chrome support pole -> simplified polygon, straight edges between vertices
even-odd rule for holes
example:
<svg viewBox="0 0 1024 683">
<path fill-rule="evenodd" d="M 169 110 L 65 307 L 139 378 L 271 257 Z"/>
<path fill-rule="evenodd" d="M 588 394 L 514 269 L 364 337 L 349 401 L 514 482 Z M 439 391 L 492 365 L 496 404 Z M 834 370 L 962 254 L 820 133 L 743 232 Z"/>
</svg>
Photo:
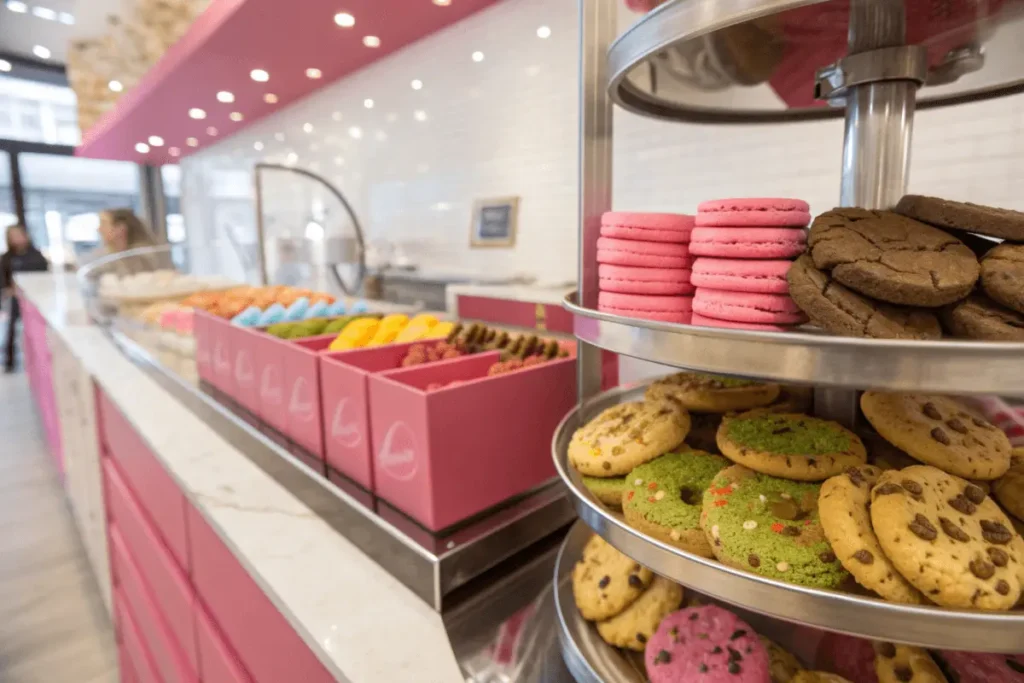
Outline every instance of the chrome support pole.
<svg viewBox="0 0 1024 683">
<path fill-rule="evenodd" d="M 607 52 L 617 33 L 618 0 L 578 0 L 579 13 L 580 87 L 579 112 L 579 234 L 578 300 L 584 307 L 597 309 L 598 283 L 596 244 L 599 235 L 601 215 L 611 207 L 612 185 L 612 104 L 607 92 Z M 579 341 L 577 361 L 578 373 L 578 397 L 581 402 L 600 393 L 602 374 L 601 349 Z M 585 320 L 577 319 L 575 324 L 587 324 Z"/>
</svg>

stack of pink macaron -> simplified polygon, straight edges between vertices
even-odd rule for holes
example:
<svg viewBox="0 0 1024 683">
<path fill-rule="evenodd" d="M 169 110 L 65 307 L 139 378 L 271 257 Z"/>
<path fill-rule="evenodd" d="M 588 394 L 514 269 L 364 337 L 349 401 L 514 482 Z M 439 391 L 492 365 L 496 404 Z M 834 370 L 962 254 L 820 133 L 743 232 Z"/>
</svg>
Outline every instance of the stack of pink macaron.
<svg viewBox="0 0 1024 683">
<path fill-rule="evenodd" d="M 692 270 L 692 283 L 696 288 L 693 304 L 692 325 L 761 330 L 784 330 L 806 321 L 806 317 L 789 296 L 787 274 L 792 261 L 804 252 L 807 238 L 805 229 L 810 219 L 808 203 L 797 199 L 750 198 L 707 201 L 700 204 L 691 236 L 690 251 L 696 257 Z"/>
<path fill-rule="evenodd" d="M 688 324 L 691 319 L 694 287 L 690 283 L 692 259 L 688 246 L 695 217 L 681 214 L 608 212 L 602 216 L 601 235 L 597 243 L 597 260 L 599 264 L 599 310 L 628 317 Z"/>
</svg>

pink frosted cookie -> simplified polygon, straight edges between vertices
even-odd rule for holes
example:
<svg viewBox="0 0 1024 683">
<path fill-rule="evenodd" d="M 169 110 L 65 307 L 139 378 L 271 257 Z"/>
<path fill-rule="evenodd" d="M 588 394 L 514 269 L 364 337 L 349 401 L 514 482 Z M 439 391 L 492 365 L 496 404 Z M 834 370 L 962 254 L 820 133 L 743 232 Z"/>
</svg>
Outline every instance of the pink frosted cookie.
<svg viewBox="0 0 1024 683">
<path fill-rule="evenodd" d="M 807 232 L 800 228 L 738 228 L 704 227 L 694 229 L 691 234 L 690 251 L 694 256 L 706 256 L 742 259 L 785 259 L 797 257 L 806 250 Z"/>
<path fill-rule="evenodd" d="M 810 221 L 809 205 L 802 200 L 778 198 L 748 198 L 744 199 L 725 199 L 706 201 L 699 204 L 696 219 L 696 226 L 722 226 L 739 227 L 780 226 L 805 227 Z"/>
<path fill-rule="evenodd" d="M 599 291 L 598 310 L 616 315 L 634 318 L 681 323 L 689 323 L 691 318 L 693 297 L 687 296 L 652 296 L 632 294 L 627 294 Z"/>
<path fill-rule="evenodd" d="M 597 241 L 597 263 L 627 266 L 633 266 L 653 268 L 690 268 L 692 261 L 687 244 L 626 240 L 600 236 Z"/>
<path fill-rule="evenodd" d="M 751 260 L 702 257 L 695 260 L 692 270 L 691 282 L 694 286 L 712 289 L 743 292 L 788 294 L 787 274 L 792 263 L 785 260 Z"/>
<path fill-rule="evenodd" d="M 737 329 L 757 331 L 784 332 L 791 331 L 792 326 L 784 326 L 759 323 L 739 322 L 719 320 L 701 315 L 697 313 L 692 313 L 690 324 L 696 326 L 710 327 L 730 329 Z"/>
<path fill-rule="evenodd" d="M 608 212 L 602 216 L 600 235 L 607 237 L 630 240 L 676 243 L 688 243 L 690 238 L 690 233 L 694 226 L 694 217 L 684 214 Z"/>
<path fill-rule="evenodd" d="M 783 324 L 793 324 L 806 322 L 807 318 L 788 295 L 733 292 L 698 288 L 694 296 L 693 311 L 709 318 L 742 323 Z"/>
<path fill-rule="evenodd" d="M 651 683 L 764 683 L 770 680 L 770 661 L 767 651 L 754 630 L 734 614 L 713 604 L 679 610 L 665 617 L 647 643 L 644 656 L 647 675 Z"/>
<path fill-rule="evenodd" d="M 600 264 L 599 269 L 599 286 L 601 291 L 634 294 L 672 295 L 679 294 L 692 294 L 694 290 L 691 280 L 691 273 L 690 269 L 646 268 Z"/>
<path fill-rule="evenodd" d="M 871 641 L 838 633 L 826 632 L 819 643 L 815 667 L 836 673 L 854 683 L 879 683 L 875 668 L 875 652 Z"/>
<path fill-rule="evenodd" d="M 940 651 L 934 653 L 936 660 L 951 682 L 956 680 L 960 683 L 1021 683 L 1024 679 L 1024 655 L 980 653 L 957 651 Z"/>
</svg>

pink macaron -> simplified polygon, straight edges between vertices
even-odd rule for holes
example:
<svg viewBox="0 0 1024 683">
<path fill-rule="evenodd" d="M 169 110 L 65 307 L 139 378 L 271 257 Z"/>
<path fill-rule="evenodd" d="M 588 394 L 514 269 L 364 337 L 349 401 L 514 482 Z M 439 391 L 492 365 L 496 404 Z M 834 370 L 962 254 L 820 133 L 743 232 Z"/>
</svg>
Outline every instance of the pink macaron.
<svg viewBox="0 0 1024 683">
<path fill-rule="evenodd" d="M 687 245 L 679 243 L 647 242 L 606 237 L 599 237 L 597 241 L 597 263 L 616 265 L 655 268 L 690 268 L 692 261 Z"/>
<path fill-rule="evenodd" d="M 706 256 L 741 259 L 784 259 L 797 257 L 805 251 L 807 236 L 806 231 L 800 228 L 737 228 L 705 227 L 694 229 L 691 234 L 690 252 L 695 256 Z"/>
<path fill-rule="evenodd" d="M 776 198 L 740 198 L 705 201 L 698 205 L 698 212 L 694 223 L 698 226 L 762 227 L 774 226 L 805 227 L 810 221 L 809 205 L 804 201 L 798 199 Z"/>
<path fill-rule="evenodd" d="M 599 293 L 598 310 L 616 315 L 627 317 L 678 323 L 686 323 L 690 322 L 693 298 L 689 296 L 657 296 L 617 293 L 603 291 Z"/>
<path fill-rule="evenodd" d="M 631 294 L 664 295 L 692 294 L 694 290 L 691 280 L 691 273 L 690 269 L 646 268 L 600 264 L 599 269 L 599 287 L 601 291 Z"/>
<path fill-rule="evenodd" d="M 600 233 L 602 236 L 619 239 L 675 243 L 688 243 L 690 238 L 690 233 L 694 226 L 694 217 L 689 215 L 664 213 L 606 212 L 602 217 Z"/>
<path fill-rule="evenodd" d="M 785 260 L 751 260 L 702 257 L 695 260 L 692 270 L 691 282 L 694 286 L 720 290 L 743 292 L 788 294 L 787 274 L 793 262 Z"/>
<path fill-rule="evenodd" d="M 709 318 L 740 323 L 781 324 L 796 324 L 806 322 L 807 317 L 788 295 L 722 291 L 698 288 L 694 296 L 693 311 Z"/>
<path fill-rule="evenodd" d="M 775 325 L 763 323 L 739 322 L 720 320 L 707 317 L 697 313 L 692 313 L 690 324 L 696 326 L 730 329 L 736 329 L 756 331 L 785 332 L 793 329 L 793 325 Z"/>
</svg>

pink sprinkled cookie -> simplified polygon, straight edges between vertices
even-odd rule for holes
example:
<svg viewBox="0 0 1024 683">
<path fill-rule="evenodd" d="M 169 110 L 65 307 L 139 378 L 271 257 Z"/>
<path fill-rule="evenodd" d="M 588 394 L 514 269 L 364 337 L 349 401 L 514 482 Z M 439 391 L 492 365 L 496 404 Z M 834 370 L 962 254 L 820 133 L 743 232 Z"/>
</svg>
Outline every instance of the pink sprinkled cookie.
<svg viewBox="0 0 1024 683">
<path fill-rule="evenodd" d="M 647 643 L 645 654 L 645 668 L 651 683 L 766 683 L 770 680 L 770 661 L 767 651 L 754 630 L 733 613 L 714 605 L 706 605 L 679 610 L 665 617 Z"/>
<path fill-rule="evenodd" d="M 933 653 L 938 664 L 950 680 L 962 683 L 1021 683 L 1024 679 L 1024 655 L 980 653 L 957 651 L 940 651 Z"/>
<path fill-rule="evenodd" d="M 694 217 L 682 214 L 654 213 L 606 212 L 602 217 L 600 233 L 602 236 L 620 239 L 646 241 L 676 243 L 688 243 L 694 224 Z"/>
<path fill-rule="evenodd" d="M 792 326 L 784 326 L 761 323 L 739 322 L 720 320 L 707 317 L 697 313 L 692 313 L 690 324 L 695 326 L 712 327 L 728 329 L 739 329 L 757 331 L 784 332 L 792 330 Z"/>
<path fill-rule="evenodd" d="M 646 268 L 600 264 L 599 269 L 599 286 L 601 291 L 634 294 L 669 295 L 692 294 L 694 290 L 691 280 L 691 273 L 690 269 Z"/>
<path fill-rule="evenodd" d="M 605 237 L 599 237 L 597 241 L 597 262 L 606 264 L 655 268 L 690 268 L 692 262 L 688 246 L 680 243 L 646 242 Z"/>
<path fill-rule="evenodd" d="M 702 257 L 695 260 L 692 270 L 691 283 L 695 286 L 712 289 L 743 292 L 788 294 L 787 274 L 792 263 L 786 260 L 751 260 Z"/>
<path fill-rule="evenodd" d="M 693 255 L 741 259 L 789 259 L 800 255 L 806 250 L 807 232 L 801 228 L 744 228 L 700 227 L 694 229 L 691 234 L 690 251 Z"/>
<path fill-rule="evenodd" d="M 804 227 L 810 222 L 809 204 L 801 200 L 780 198 L 746 198 L 744 199 L 725 199 L 706 201 L 699 204 L 696 219 L 696 226 L 760 227 L 775 226 Z"/>
<path fill-rule="evenodd" d="M 688 296 L 652 296 L 632 294 L 625 294 L 599 291 L 598 310 L 622 316 L 643 319 L 680 323 L 689 323 L 691 319 L 693 298 Z"/>
<path fill-rule="evenodd" d="M 793 324 L 806 322 L 806 316 L 788 295 L 774 294 L 764 294 L 722 291 L 698 288 L 694 296 L 693 311 L 709 318 L 742 323 L 781 324 Z"/>
</svg>

